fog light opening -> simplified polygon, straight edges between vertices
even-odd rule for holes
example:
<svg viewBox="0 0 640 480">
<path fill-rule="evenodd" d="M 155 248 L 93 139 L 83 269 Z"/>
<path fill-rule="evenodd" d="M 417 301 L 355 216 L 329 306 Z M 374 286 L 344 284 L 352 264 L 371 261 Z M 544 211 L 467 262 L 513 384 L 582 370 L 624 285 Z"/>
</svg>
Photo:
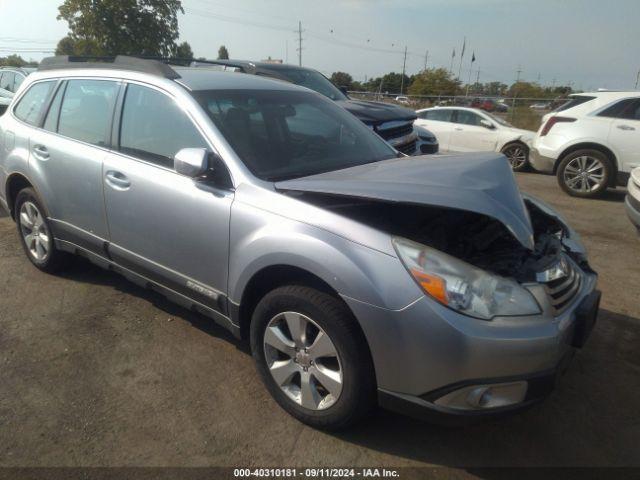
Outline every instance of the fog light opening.
<svg viewBox="0 0 640 480">
<path fill-rule="evenodd" d="M 515 405 L 524 401 L 529 384 L 525 381 L 518 381 L 506 383 L 485 385 L 474 385 L 461 388 L 445 395 L 436 400 L 435 404 L 446 407 L 462 410 L 481 410 L 490 409 Z"/>
</svg>

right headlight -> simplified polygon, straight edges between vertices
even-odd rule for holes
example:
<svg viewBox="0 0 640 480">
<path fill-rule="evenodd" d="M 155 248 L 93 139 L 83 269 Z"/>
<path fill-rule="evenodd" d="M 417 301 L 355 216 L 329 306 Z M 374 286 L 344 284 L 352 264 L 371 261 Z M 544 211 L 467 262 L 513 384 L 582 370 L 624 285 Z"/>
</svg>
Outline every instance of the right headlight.
<svg viewBox="0 0 640 480">
<path fill-rule="evenodd" d="M 430 247 L 399 237 L 394 237 L 392 241 L 401 261 L 418 284 L 428 295 L 444 305 L 466 315 L 490 321 L 494 316 L 523 316 L 541 313 L 540 307 L 530 292 L 514 280 L 492 274 Z"/>
</svg>

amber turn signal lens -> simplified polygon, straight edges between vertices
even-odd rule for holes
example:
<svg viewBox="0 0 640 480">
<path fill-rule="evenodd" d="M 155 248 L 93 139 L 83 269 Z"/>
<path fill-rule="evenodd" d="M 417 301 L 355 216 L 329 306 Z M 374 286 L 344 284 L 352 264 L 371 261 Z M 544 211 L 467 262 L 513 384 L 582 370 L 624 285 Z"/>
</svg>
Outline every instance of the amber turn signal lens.
<svg viewBox="0 0 640 480">
<path fill-rule="evenodd" d="M 446 281 L 438 276 L 430 275 L 412 268 L 411 273 L 425 291 L 434 298 L 440 302 L 446 305 L 448 304 L 448 299 L 446 291 Z"/>
</svg>

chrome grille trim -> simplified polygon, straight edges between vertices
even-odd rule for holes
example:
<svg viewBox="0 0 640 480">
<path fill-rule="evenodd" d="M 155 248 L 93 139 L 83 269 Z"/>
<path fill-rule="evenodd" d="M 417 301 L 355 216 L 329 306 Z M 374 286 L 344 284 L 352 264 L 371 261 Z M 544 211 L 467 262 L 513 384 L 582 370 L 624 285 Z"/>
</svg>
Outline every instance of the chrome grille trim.
<svg viewBox="0 0 640 480">
<path fill-rule="evenodd" d="M 567 275 L 563 277 L 543 283 L 545 289 L 556 316 L 567 310 L 571 305 L 573 300 L 579 292 L 582 285 L 582 275 L 577 265 L 569 258 L 563 254 L 563 259 L 566 263 L 568 270 Z"/>
</svg>

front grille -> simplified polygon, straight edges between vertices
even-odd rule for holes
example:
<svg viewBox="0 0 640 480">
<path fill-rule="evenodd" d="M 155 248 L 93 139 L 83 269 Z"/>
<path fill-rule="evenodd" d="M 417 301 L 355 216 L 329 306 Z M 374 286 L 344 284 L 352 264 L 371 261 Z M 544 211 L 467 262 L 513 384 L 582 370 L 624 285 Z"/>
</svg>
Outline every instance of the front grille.
<svg viewBox="0 0 640 480">
<path fill-rule="evenodd" d="M 376 127 L 376 132 L 384 139 L 388 141 L 389 140 L 411 134 L 413 131 L 413 122 L 411 121 L 409 122 L 388 122 L 380 125 Z"/>
<path fill-rule="evenodd" d="M 568 267 L 567 275 L 557 279 L 545 283 L 544 287 L 548 295 L 556 314 L 560 314 L 566 310 L 579 291 L 582 281 L 582 277 L 578 269 L 572 261 L 568 260 L 566 263 Z"/>
<path fill-rule="evenodd" d="M 412 155 L 416 150 L 416 145 L 417 141 L 415 139 L 410 142 L 400 145 L 395 146 L 396 150 L 397 150 L 407 155 Z"/>
</svg>

